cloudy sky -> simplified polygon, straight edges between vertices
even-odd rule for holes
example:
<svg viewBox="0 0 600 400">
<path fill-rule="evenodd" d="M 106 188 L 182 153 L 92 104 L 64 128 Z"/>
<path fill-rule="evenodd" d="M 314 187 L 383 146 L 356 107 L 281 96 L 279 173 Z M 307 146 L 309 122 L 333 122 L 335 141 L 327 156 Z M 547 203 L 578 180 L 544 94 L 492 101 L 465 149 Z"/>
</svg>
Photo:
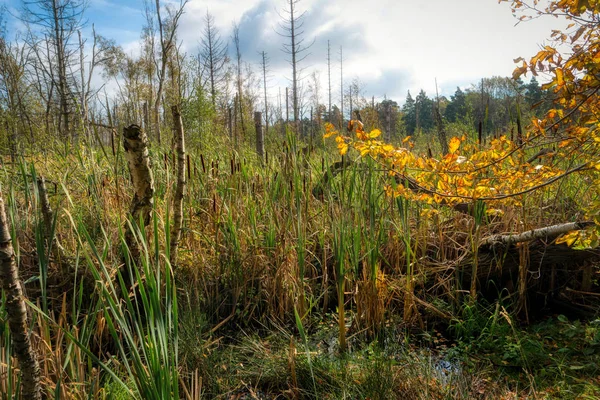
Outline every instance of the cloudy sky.
<svg viewBox="0 0 600 400">
<path fill-rule="evenodd" d="M 297 6 L 304 15 L 304 36 L 307 42 L 315 41 L 302 65 L 306 77 L 314 70 L 319 71 L 325 85 L 327 73 L 327 43 L 329 39 L 332 49 L 332 79 L 335 83 L 332 101 L 339 102 L 339 47 L 343 46 L 345 83 L 358 77 L 364 96 L 381 99 L 387 96 L 402 103 L 409 89 L 413 95 L 422 88 L 430 95 L 434 95 L 436 78 L 441 94 L 451 95 L 457 86 L 466 87 L 484 77 L 511 75 L 515 65 L 512 59 L 533 55 L 549 36 L 551 30 L 565 27 L 565 23 L 549 17 L 518 24 L 507 3 L 500 3 L 496 0 L 300 0 Z M 243 59 L 259 67 L 259 51 L 266 51 L 271 61 L 271 77 L 270 86 L 273 93 L 289 84 L 291 73 L 287 56 L 281 51 L 285 39 L 278 34 L 282 11 L 286 5 L 286 0 L 190 0 L 181 21 L 179 36 L 187 53 L 197 54 L 207 10 L 213 15 L 223 38 L 229 39 L 233 21 L 239 23 Z M 140 50 L 138 42 L 143 21 L 143 0 L 90 0 L 87 12 L 88 25 L 95 24 L 96 31 L 121 43 L 127 51 L 134 54 Z M 19 7 L 19 0 L 0 0 L 13 8 Z M 322 90 L 323 103 L 327 94 L 324 85 Z M 168 0 L 176 5 L 179 0 Z"/>
</svg>

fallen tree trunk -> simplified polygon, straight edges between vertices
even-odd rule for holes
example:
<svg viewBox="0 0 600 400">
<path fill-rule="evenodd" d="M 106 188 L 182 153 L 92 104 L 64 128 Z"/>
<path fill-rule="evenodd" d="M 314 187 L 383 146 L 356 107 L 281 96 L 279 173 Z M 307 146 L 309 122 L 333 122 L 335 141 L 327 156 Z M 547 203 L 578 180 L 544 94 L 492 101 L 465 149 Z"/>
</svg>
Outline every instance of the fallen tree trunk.
<svg viewBox="0 0 600 400">
<path fill-rule="evenodd" d="M 542 228 L 534 229 L 518 234 L 500 234 L 491 236 L 486 238 L 480 243 L 479 247 L 492 246 L 501 244 L 508 245 L 530 241 L 537 239 L 550 238 L 554 238 L 562 234 L 577 230 L 581 230 L 594 225 L 594 222 L 590 221 L 586 221 L 582 222 L 575 222 L 560 224 Z"/>
</svg>

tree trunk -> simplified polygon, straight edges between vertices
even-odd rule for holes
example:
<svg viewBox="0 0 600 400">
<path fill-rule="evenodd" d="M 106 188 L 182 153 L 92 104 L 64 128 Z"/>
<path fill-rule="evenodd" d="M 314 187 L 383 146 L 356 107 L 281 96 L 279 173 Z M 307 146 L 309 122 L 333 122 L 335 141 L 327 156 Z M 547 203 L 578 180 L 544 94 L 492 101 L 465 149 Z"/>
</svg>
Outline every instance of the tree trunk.
<svg viewBox="0 0 600 400">
<path fill-rule="evenodd" d="M 70 128 L 68 102 L 68 91 L 66 67 L 66 56 L 64 46 L 63 28 L 61 25 L 61 18 L 59 14 L 59 6 L 55 0 L 52 4 L 54 31 L 56 46 L 56 56 L 58 64 L 58 85 L 60 109 L 59 130 L 65 139 L 70 139 Z"/>
<path fill-rule="evenodd" d="M 172 110 L 174 122 L 174 141 L 177 158 L 177 184 L 173 200 L 173 228 L 171 232 L 170 255 L 171 264 L 175 265 L 177 261 L 177 251 L 181 235 L 183 215 L 183 201 L 186 189 L 185 150 L 185 138 L 181 116 L 178 106 L 173 106 Z"/>
<path fill-rule="evenodd" d="M 32 347 L 28 330 L 27 313 L 17 267 L 2 196 L 0 194 L 0 284 L 6 297 L 5 308 L 8 315 L 8 321 L 14 348 L 14 353 L 18 359 L 21 372 L 21 390 L 23 399 L 41 400 L 42 396 L 40 381 L 40 368 L 35 351 Z"/>
<path fill-rule="evenodd" d="M 264 136 L 262 128 L 262 112 L 254 112 L 254 118 L 256 134 L 256 151 L 262 165 L 264 162 L 264 152 L 265 154 L 264 145 Z"/>
<path fill-rule="evenodd" d="M 154 204 L 154 183 L 148 149 L 148 140 L 147 136 L 138 125 L 131 125 L 128 127 L 124 128 L 124 143 L 125 157 L 128 163 L 134 190 L 134 194 L 130 208 L 131 223 L 134 228 L 141 220 L 145 227 L 150 223 L 150 214 Z M 125 239 L 134 261 L 138 261 L 140 250 L 137 241 L 134 237 L 134 233 L 130 228 L 129 224 L 125 225 Z"/>
</svg>

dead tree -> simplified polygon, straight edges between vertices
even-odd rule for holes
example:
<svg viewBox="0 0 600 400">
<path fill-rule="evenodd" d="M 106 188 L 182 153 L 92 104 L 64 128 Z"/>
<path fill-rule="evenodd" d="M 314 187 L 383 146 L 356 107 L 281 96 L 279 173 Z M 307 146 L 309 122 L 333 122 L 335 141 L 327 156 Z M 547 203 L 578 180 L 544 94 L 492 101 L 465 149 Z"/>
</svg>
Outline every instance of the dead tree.
<svg viewBox="0 0 600 400">
<path fill-rule="evenodd" d="M 76 63 L 74 52 L 70 49 L 73 45 L 72 40 L 74 33 L 82 27 L 83 15 L 88 3 L 81 0 L 24 0 L 22 18 L 26 24 L 40 27 L 44 37 L 40 38 L 35 37 L 31 28 L 28 37 L 32 49 L 37 59 L 36 68 L 41 69 L 44 79 L 52 82 L 45 85 L 56 90 L 57 100 L 59 105 L 58 118 L 58 126 L 59 132 L 63 138 L 70 138 L 72 132 L 71 109 L 72 87 L 69 83 L 72 79 L 71 67 Z M 48 93 L 49 105 L 52 95 Z"/>
<path fill-rule="evenodd" d="M 287 0 L 287 5 L 283 12 L 285 15 L 280 15 L 283 21 L 280 25 L 281 30 L 280 35 L 290 41 L 284 44 L 282 49 L 284 53 L 290 56 L 290 62 L 292 69 L 292 103 L 294 116 L 294 126 L 297 132 L 300 118 L 299 97 L 299 88 L 298 84 L 302 70 L 299 65 L 308 55 L 308 51 L 312 44 L 305 44 L 303 25 L 303 19 L 305 13 L 298 14 L 297 6 L 300 0 Z"/>
<path fill-rule="evenodd" d="M 133 185 L 134 194 L 130 208 L 130 222 L 125 225 L 125 240 L 129 248 L 132 260 L 135 262 L 139 261 L 140 251 L 138 243 L 135 237 L 135 230 L 140 221 L 144 227 L 148 225 L 150 221 L 150 214 L 154 205 L 154 182 L 148 148 L 148 139 L 146 133 L 137 125 L 131 125 L 128 127 L 124 128 L 124 143 L 125 157 L 127 161 Z"/>
<path fill-rule="evenodd" d="M 40 380 L 40 368 L 36 354 L 31 344 L 29 328 L 27 320 L 27 312 L 17 266 L 4 204 L 3 198 L 0 194 L 0 284 L 5 296 L 5 308 L 8 315 L 8 322 L 15 354 L 18 360 L 21 373 L 21 390 L 23 399 L 42 400 Z"/>
<path fill-rule="evenodd" d="M 328 39 L 327 55 L 327 59 L 328 79 L 328 120 L 327 120 L 330 124 L 332 121 L 331 117 L 332 111 L 332 103 L 331 82 L 331 63 L 330 42 Z"/>
<path fill-rule="evenodd" d="M 265 152 L 264 145 L 264 134 L 262 128 L 262 112 L 254 112 L 254 118 L 256 134 L 256 151 L 262 165 L 264 162 L 264 156 Z"/>
<path fill-rule="evenodd" d="M 264 100 L 265 124 L 265 131 L 268 135 L 269 121 L 269 116 L 268 112 L 269 112 L 267 92 L 267 76 L 268 64 L 269 60 L 267 56 L 265 51 L 262 51 L 261 56 L 261 66 L 263 74 L 263 78 Z"/>
<path fill-rule="evenodd" d="M 174 47 L 175 43 L 175 36 L 180 18 L 183 13 L 187 0 L 181 0 L 178 9 L 173 14 L 168 22 L 161 18 L 160 7 L 160 0 L 156 0 L 156 10 L 161 51 L 160 68 L 157 69 L 158 87 L 154 104 L 154 109 L 155 127 L 158 143 L 161 144 L 160 117 L 160 108 L 162 99 L 162 95 L 170 54 Z"/>
<path fill-rule="evenodd" d="M 171 232 L 170 253 L 170 260 L 172 265 L 176 265 L 178 247 L 181 236 L 183 216 L 183 200 L 185 195 L 186 185 L 185 152 L 185 137 L 181 115 L 178 106 L 173 106 L 172 111 L 174 123 L 174 144 L 177 157 L 177 181 L 176 188 L 173 199 L 173 228 Z"/>
<path fill-rule="evenodd" d="M 443 121 L 440 111 L 440 103 L 439 94 L 437 88 L 437 79 L 436 81 L 436 105 L 434 108 L 434 113 L 437 129 L 438 137 L 442 150 L 442 154 L 445 155 L 449 153 L 449 149 L 446 132 Z"/>
<path fill-rule="evenodd" d="M 205 70 L 208 74 L 208 81 L 213 109 L 216 109 L 218 91 L 223 83 L 225 66 L 228 60 L 227 55 L 227 44 L 223 42 L 215 25 L 214 18 L 208 11 L 205 17 L 205 27 L 201 44 L 202 48 L 200 54 L 203 62 Z"/>
<path fill-rule="evenodd" d="M 246 137 L 246 130 L 244 117 L 243 96 L 243 87 L 242 64 L 242 60 L 240 47 L 239 32 L 239 26 L 236 24 L 234 24 L 233 29 L 233 38 L 235 46 L 236 54 L 236 82 L 238 94 L 238 98 L 240 110 L 240 118 L 242 133 L 242 137 Z"/>
</svg>

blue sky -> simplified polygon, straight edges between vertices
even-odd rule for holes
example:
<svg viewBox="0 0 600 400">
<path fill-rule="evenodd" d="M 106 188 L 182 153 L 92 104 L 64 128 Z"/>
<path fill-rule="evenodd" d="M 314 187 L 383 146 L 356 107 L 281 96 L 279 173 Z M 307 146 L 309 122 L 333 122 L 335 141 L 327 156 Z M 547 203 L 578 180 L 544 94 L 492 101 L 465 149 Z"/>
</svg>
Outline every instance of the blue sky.
<svg viewBox="0 0 600 400">
<path fill-rule="evenodd" d="M 314 70 L 320 71 L 322 85 L 321 96 L 324 103 L 326 95 L 326 50 L 328 39 L 334 51 L 332 73 L 335 82 L 333 99 L 336 103 L 339 98 L 339 45 L 344 47 L 344 80 L 349 83 L 353 78 L 359 78 L 364 96 L 380 99 L 385 96 L 402 102 L 408 89 L 414 94 L 421 88 L 434 95 L 436 78 L 442 94 L 451 95 L 458 85 L 465 87 L 484 77 L 496 75 L 509 76 L 514 68 L 513 58 L 532 56 L 549 36 L 551 30 L 566 26 L 563 21 L 546 18 L 516 25 L 517 20 L 511 14 L 509 4 L 490 0 L 303 0 L 299 4 L 301 11 L 305 11 L 305 34 L 307 41 L 314 41 L 310 54 L 302 65 L 306 77 Z M 258 52 L 266 50 L 271 60 L 271 85 L 273 93 L 289 84 L 290 69 L 285 55 L 281 50 L 283 38 L 277 34 L 278 12 L 285 7 L 285 0 L 190 0 L 182 17 L 179 36 L 186 52 L 196 55 L 207 9 L 212 13 L 224 39 L 229 38 L 233 21 L 239 22 L 243 56 L 245 60 L 258 66 L 259 59 Z M 139 48 L 138 42 L 144 21 L 142 0 L 90 0 L 87 12 L 88 28 L 94 24 L 98 33 L 116 40 L 129 52 L 135 54 Z M 20 0 L 0 0 L 14 9 L 20 5 Z"/>
</svg>

